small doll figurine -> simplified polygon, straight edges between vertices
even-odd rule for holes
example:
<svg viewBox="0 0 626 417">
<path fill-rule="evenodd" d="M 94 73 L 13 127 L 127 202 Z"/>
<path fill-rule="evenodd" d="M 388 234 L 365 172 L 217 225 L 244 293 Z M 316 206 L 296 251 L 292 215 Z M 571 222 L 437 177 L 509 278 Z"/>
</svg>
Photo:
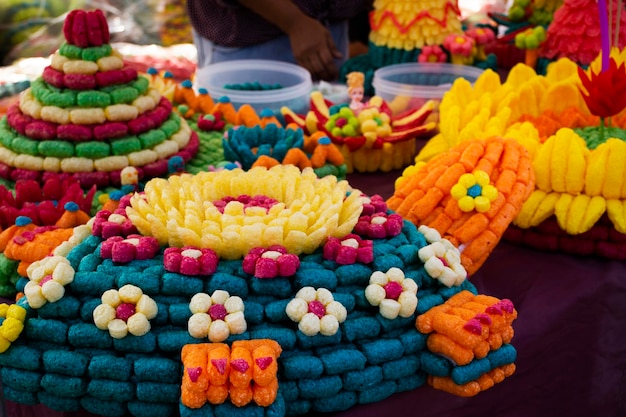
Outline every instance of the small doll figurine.
<svg viewBox="0 0 626 417">
<path fill-rule="evenodd" d="M 134 167 L 130 166 L 125 168 L 121 171 L 120 178 L 121 184 L 124 191 L 139 191 L 139 180 L 138 175 L 139 177 L 138 170 Z"/>
<path fill-rule="evenodd" d="M 362 110 L 367 107 L 367 104 L 362 102 L 364 95 L 364 74 L 361 72 L 351 72 L 347 74 L 348 94 L 351 100 L 349 106 L 356 116 Z"/>
</svg>

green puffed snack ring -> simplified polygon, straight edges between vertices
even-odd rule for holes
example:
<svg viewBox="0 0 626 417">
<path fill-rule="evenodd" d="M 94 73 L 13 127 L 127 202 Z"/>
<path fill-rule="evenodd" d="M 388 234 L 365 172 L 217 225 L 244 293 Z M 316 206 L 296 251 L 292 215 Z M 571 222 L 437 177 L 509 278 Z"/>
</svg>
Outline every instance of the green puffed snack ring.
<svg viewBox="0 0 626 417">
<path fill-rule="evenodd" d="M 100 46 L 93 46 L 82 49 L 81 57 L 83 60 L 95 62 L 104 57 L 110 56 L 112 52 L 112 47 L 108 44 L 104 44 Z"/>
<path fill-rule="evenodd" d="M 111 153 L 114 155 L 126 155 L 130 153 L 135 152 L 142 150 L 141 142 L 138 138 L 134 137 L 126 137 L 111 142 Z"/>
<path fill-rule="evenodd" d="M 58 93 L 52 92 L 47 95 L 46 99 L 41 102 L 45 105 L 52 106 L 56 106 L 62 108 L 66 108 L 71 107 L 76 105 L 76 92 L 71 90 L 67 90 Z"/>
<path fill-rule="evenodd" d="M 59 49 L 59 53 L 63 56 L 70 59 L 81 59 L 82 50 L 83 49 L 75 45 L 69 44 L 66 42 L 64 42 Z"/>
<path fill-rule="evenodd" d="M 112 97 L 106 93 L 94 90 L 90 90 L 88 91 L 82 91 L 77 94 L 77 105 L 80 107 L 96 107 L 103 108 L 111 104 Z"/>
<path fill-rule="evenodd" d="M 26 138 L 22 136 L 17 136 L 12 140 L 11 144 L 10 149 L 19 154 L 26 154 L 35 156 L 39 156 L 38 148 L 39 142 Z"/>
<path fill-rule="evenodd" d="M 133 101 L 139 96 L 139 92 L 136 88 L 128 86 L 117 88 L 110 92 L 110 97 L 113 104 L 127 104 Z"/>
<path fill-rule="evenodd" d="M 12 141 L 16 136 L 13 132 L 4 126 L 3 125 L 1 129 L 0 127 L 0 144 L 1 144 L 6 147 L 10 147 Z"/>
<path fill-rule="evenodd" d="M 110 145 L 104 142 L 93 141 L 89 141 L 76 144 L 76 156 L 81 157 L 92 159 L 97 159 L 106 157 L 110 155 Z"/>
<path fill-rule="evenodd" d="M 131 83 L 132 86 L 138 90 L 141 95 L 146 94 L 149 88 L 149 80 L 144 76 L 138 76 L 136 80 Z"/>
<path fill-rule="evenodd" d="M 159 128 L 165 133 L 166 137 L 170 137 L 174 134 L 180 130 L 180 118 L 173 112 L 169 119 L 163 123 Z"/>
<path fill-rule="evenodd" d="M 43 141 L 39 143 L 38 148 L 40 154 L 50 157 L 61 158 L 68 158 L 74 156 L 74 147 L 71 143 L 63 141 L 55 140 L 51 140 L 49 141 Z"/>
<path fill-rule="evenodd" d="M 141 141 L 143 149 L 147 149 L 152 148 L 157 145 L 165 141 L 167 138 L 166 134 L 160 129 L 153 129 L 149 131 L 138 135 L 139 140 Z"/>
</svg>

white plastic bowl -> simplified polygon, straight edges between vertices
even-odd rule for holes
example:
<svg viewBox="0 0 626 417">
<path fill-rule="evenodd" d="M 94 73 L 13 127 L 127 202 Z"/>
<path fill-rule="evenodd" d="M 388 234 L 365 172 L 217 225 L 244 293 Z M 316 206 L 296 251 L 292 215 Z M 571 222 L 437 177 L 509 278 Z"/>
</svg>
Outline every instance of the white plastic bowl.
<svg viewBox="0 0 626 417">
<path fill-rule="evenodd" d="M 312 89 L 311 75 L 307 70 L 299 66 L 289 63 L 267 60 L 235 60 L 210 65 L 198 70 L 196 74 L 196 85 L 206 88 L 211 97 L 216 100 L 226 95 L 237 109 L 244 104 L 249 104 L 259 113 L 265 109 L 270 109 L 279 117 L 281 107 L 285 106 L 297 113 L 306 113 L 309 108 L 309 102 Z M 280 89 L 252 91 L 224 88 L 229 84 L 243 84 L 246 83 L 258 83 L 262 85 L 281 85 Z"/>
<path fill-rule="evenodd" d="M 410 109 L 420 108 L 427 100 L 433 100 L 438 103 L 442 99 L 444 94 L 449 90 L 456 79 L 461 77 L 467 79 L 472 85 L 484 70 L 475 67 L 446 63 L 406 63 L 383 67 L 375 71 L 372 83 L 376 94 L 385 100 L 390 106 L 394 114 L 398 114 Z"/>
</svg>

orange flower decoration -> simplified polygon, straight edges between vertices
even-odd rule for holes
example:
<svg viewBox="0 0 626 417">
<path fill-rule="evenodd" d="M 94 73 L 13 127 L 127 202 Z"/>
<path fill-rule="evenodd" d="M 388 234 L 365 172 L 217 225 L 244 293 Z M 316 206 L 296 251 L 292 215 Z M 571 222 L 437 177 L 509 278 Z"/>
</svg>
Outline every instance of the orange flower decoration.
<svg viewBox="0 0 626 417">
<path fill-rule="evenodd" d="M 578 73 L 584 88 L 580 90 L 584 100 L 591 113 L 602 118 L 610 117 L 619 113 L 626 107 L 626 68 L 623 62 L 618 66 L 613 57 L 611 57 L 609 68 L 598 73 L 594 73 L 591 69 L 587 72 L 578 66 Z"/>
</svg>

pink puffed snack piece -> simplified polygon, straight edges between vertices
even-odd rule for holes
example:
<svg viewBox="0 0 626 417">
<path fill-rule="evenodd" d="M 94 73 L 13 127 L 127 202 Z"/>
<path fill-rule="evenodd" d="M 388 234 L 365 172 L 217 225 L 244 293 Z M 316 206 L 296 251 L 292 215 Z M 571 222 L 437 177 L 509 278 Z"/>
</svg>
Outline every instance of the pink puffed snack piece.
<svg viewBox="0 0 626 417">
<path fill-rule="evenodd" d="M 122 84 L 128 82 L 126 74 L 123 70 L 111 70 L 109 71 L 103 71 L 95 73 L 95 80 L 98 87 L 105 87 L 113 85 Z"/>
<path fill-rule="evenodd" d="M 102 29 L 100 25 L 100 20 L 98 15 L 94 13 L 86 13 L 87 38 L 90 45 L 93 46 L 101 46 L 103 43 L 103 36 Z"/>
<path fill-rule="evenodd" d="M 73 26 L 74 20 L 76 16 L 81 11 L 77 10 L 73 10 L 68 13 L 65 19 L 63 27 L 63 33 L 66 40 L 69 44 L 74 44 L 73 37 Z"/>
<path fill-rule="evenodd" d="M 94 76 L 89 74 L 73 73 L 64 74 L 63 79 L 64 84 L 66 88 L 78 90 L 85 90 L 94 89 L 96 86 L 96 80 Z"/>
<path fill-rule="evenodd" d="M 14 168 L 10 173 L 9 177 L 12 181 L 27 180 L 31 180 L 40 181 L 40 172 L 36 171 L 18 168 Z"/>
<path fill-rule="evenodd" d="M 134 135 L 145 132 L 156 127 L 154 120 L 146 114 L 142 114 L 133 120 L 129 121 L 128 124 L 129 132 Z"/>
<path fill-rule="evenodd" d="M 86 12 L 82 10 L 78 10 L 78 12 L 74 17 L 72 24 L 72 38 L 73 44 L 81 48 L 87 48 L 89 45 L 89 40 L 87 36 L 87 25 Z"/>
<path fill-rule="evenodd" d="M 76 179 L 78 179 L 81 184 L 85 188 L 90 187 L 95 185 L 97 187 L 104 187 L 109 185 L 110 181 L 109 176 L 107 172 L 100 172 L 97 171 L 93 172 L 81 172 L 73 174 Z"/>
<path fill-rule="evenodd" d="M 123 82 L 127 83 L 133 81 L 137 78 L 138 74 L 138 71 L 134 68 L 129 66 L 125 66 L 121 71 L 123 71 L 125 77 L 125 81 Z"/>
<path fill-rule="evenodd" d="M 161 159 L 156 161 L 155 161 L 145 165 L 142 167 L 146 176 L 149 178 L 158 177 L 164 175 L 168 172 L 168 161 L 165 159 Z"/>
<path fill-rule="evenodd" d="M 94 136 L 96 140 L 103 140 L 117 138 L 122 137 L 128 134 L 128 128 L 127 124 L 120 122 L 106 122 L 103 124 L 94 126 L 93 131 Z"/>
<path fill-rule="evenodd" d="M 42 77 L 44 81 L 53 86 L 59 88 L 64 88 L 65 84 L 64 83 L 64 73 L 55 69 L 48 65 L 42 72 Z"/>
<path fill-rule="evenodd" d="M 87 125 L 68 124 L 66 125 L 59 125 L 57 128 L 57 135 L 58 139 L 66 140 L 70 141 L 79 142 L 90 141 L 93 137 L 93 132 L 91 127 Z"/>
<path fill-rule="evenodd" d="M 16 112 L 18 113 L 7 114 L 7 121 L 9 126 L 15 130 L 21 135 L 25 135 L 26 126 L 33 121 L 32 117 L 25 115 L 20 112 Z"/>
<path fill-rule="evenodd" d="M 37 120 L 29 123 L 25 126 L 25 135 L 31 138 L 41 140 L 51 140 L 55 138 L 57 131 L 57 124 L 41 120 Z"/>
</svg>

